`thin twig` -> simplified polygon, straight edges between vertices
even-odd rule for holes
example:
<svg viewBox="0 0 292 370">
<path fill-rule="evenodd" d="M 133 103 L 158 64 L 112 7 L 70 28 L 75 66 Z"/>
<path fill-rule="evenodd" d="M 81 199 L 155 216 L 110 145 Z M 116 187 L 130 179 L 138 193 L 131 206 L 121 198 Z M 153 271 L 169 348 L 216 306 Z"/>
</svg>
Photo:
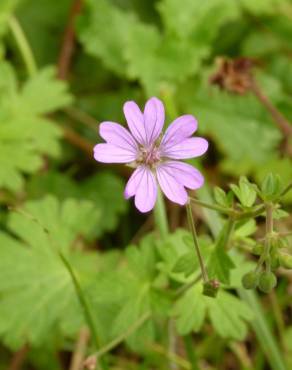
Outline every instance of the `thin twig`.
<svg viewBox="0 0 292 370">
<path fill-rule="evenodd" d="M 75 31 L 74 26 L 76 17 L 80 12 L 82 8 L 83 4 L 83 0 L 74 0 L 72 4 L 67 24 L 64 34 L 61 50 L 59 55 L 58 64 L 58 77 L 61 79 L 66 79 L 69 71 L 74 51 L 75 37 Z"/>
<path fill-rule="evenodd" d="M 85 327 L 81 328 L 79 333 L 78 340 L 77 340 L 74 352 L 72 356 L 71 362 L 69 370 L 80 370 L 82 366 L 87 345 L 88 345 L 90 334 L 89 330 Z"/>
<path fill-rule="evenodd" d="M 254 93 L 259 100 L 266 108 L 270 113 L 276 123 L 281 131 L 284 135 L 284 137 L 287 137 L 292 136 L 292 126 L 288 120 L 284 117 L 282 113 L 278 111 L 278 110 L 264 93 L 255 80 L 251 80 L 251 88 Z"/>
<path fill-rule="evenodd" d="M 176 362 L 172 360 L 171 361 L 171 356 L 174 352 L 175 355 L 177 352 L 177 339 L 175 327 L 175 323 L 173 318 L 169 318 L 168 323 L 168 358 L 170 359 L 169 364 L 169 366 L 170 370 L 178 370 L 178 367 Z"/>
<path fill-rule="evenodd" d="M 29 348 L 28 344 L 26 344 L 22 347 L 16 352 L 14 354 L 10 364 L 8 368 L 8 370 L 20 370 L 25 360 L 29 350 Z"/>
<path fill-rule="evenodd" d="M 63 110 L 62 111 L 68 115 L 71 118 L 83 124 L 97 132 L 99 123 L 96 119 L 86 112 L 75 107 L 66 107 L 68 108 L 63 108 Z"/>
<path fill-rule="evenodd" d="M 65 139 L 71 144 L 80 149 L 87 155 L 91 158 L 93 159 L 93 150 L 94 144 L 92 144 L 87 140 L 80 135 L 75 131 L 72 129 L 68 127 L 63 127 L 63 134 Z"/>
</svg>

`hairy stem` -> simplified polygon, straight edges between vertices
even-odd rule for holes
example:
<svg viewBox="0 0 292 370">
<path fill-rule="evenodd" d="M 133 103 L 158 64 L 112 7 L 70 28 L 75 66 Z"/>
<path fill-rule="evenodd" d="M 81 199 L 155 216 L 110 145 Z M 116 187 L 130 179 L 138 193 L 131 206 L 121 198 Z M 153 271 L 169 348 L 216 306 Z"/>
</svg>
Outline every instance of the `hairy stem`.
<svg viewBox="0 0 292 370">
<path fill-rule="evenodd" d="M 196 252 L 199 262 L 202 274 L 202 277 L 205 284 L 209 281 L 207 271 L 201 254 L 197 236 L 193 215 L 190 202 L 189 201 L 186 205 L 187 216 L 188 220 L 189 227 L 191 231 L 195 248 Z"/>
</svg>

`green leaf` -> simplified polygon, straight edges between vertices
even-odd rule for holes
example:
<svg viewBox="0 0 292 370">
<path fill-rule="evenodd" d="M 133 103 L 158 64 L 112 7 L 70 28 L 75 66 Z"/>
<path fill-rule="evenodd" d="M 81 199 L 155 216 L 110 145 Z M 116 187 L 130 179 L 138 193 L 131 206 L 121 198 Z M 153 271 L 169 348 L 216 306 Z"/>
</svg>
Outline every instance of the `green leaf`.
<svg viewBox="0 0 292 370">
<path fill-rule="evenodd" d="M 151 299 L 149 285 L 138 285 L 136 289 L 127 300 L 115 318 L 112 329 L 112 336 L 117 337 L 123 333 L 144 315 L 151 312 Z M 147 345 L 150 345 L 155 339 L 155 326 L 153 320 L 148 320 L 139 328 L 126 340 L 128 345 L 134 350 L 141 352 L 147 351 Z"/>
<path fill-rule="evenodd" d="M 0 235 L 0 266 L 2 277 L 0 284 L 1 303 L 0 308 L 0 335 L 7 344 L 14 348 L 28 342 L 34 345 L 39 345 L 47 340 L 48 333 L 55 334 L 70 317 L 74 321 L 75 333 L 83 323 L 83 316 L 69 275 L 57 253 L 57 249 L 62 249 L 75 268 L 81 282 L 85 283 L 93 265 L 93 272 L 96 268 L 96 257 L 88 259 L 86 255 L 73 250 L 79 236 L 85 237 L 90 233 L 90 229 L 98 222 L 98 216 L 91 203 L 68 200 L 61 204 L 54 197 L 47 197 L 42 200 L 27 203 L 21 213 L 11 213 L 8 220 L 8 227 L 15 237 L 3 232 Z M 80 263 L 86 257 L 86 269 L 81 267 L 77 269 L 76 261 Z"/>
<path fill-rule="evenodd" d="M 55 157 L 60 154 L 60 143 L 61 131 L 54 122 L 43 116 L 43 114 L 47 114 L 70 103 L 71 99 L 66 90 L 66 85 L 62 82 L 57 80 L 53 77 L 54 73 L 51 68 L 41 71 L 37 75 L 26 82 L 21 89 L 18 88 L 16 78 L 13 70 L 9 64 L 2 62 L 0 65 L 0 80 L 1 78 L 0 90 L 0 186 L 8 189 L 12 191 L 20 191 L 23 185 L 23 175 L 36 172 L 41 166 L 43 162 L 43 156 L 47 155 Z"/>
<path fill-rule="evenodd" d="M 254 219 L 250 219 L 250 220 L 244 222 L 238 225 L 234 233 L 234 237 L 237 238 L 245 238 L 250 236 L 256 232 L 257 228 L 256 223 Z"/>
<path fill-rule="evenodd" d="M 264 200 L 273 200 L 277 198 L 280 195 L 282 188 L 281 180 L 279 175 L 276 175 L 272 173 L 269 173 L 264 179 L 261 185 L 261 194 Z"/>
<path fill-rule="evenodd" d="M 81 17 L 78 28 L 80 40 L 88 53 L 101 59 L 105 65 L 116 73 L 129 79 L 138 79 L 149 94 L 158 94 L 165 84 L 173 85 L 184 81 L 190 76 L 198 72 L 202 62 L 211 52 L 211 43 L 215 37 L 221 25 L 238 17 L 238 7 L 225 0 L 217 0 L 210 3 L 203 4 L 197 0 L 188 2 L 187 6 L 182 6 L 173 0 L 163 1 L 158 5 L 165 28 L 165 32 L 161 32 L 156 25 L 142 22 L 132 13 L 126 11 L 104 0 L 97 1 L 87 0 L 87 13 Z M 208 22 L 212 23 L 213 27 L 207 27 Z"/>
<path fill-rule="evenodd" d="M 265 14 L 272 14 L 272 15 L 286 5 L 290 5 L 288 0 L 259 0 L 255 1 L 251 0 L 241 0 L 240 4 L 246 9 L 250 12 L 256 14 L 256 15 Z"/>
<path fill-rule="evenodd" d="M 177 329 L 180 335 L 185 335 L 193 331 L 197 332 L 201 330 L 203 324 L 206 316 L 208 316 L 215 331 L 223 338 L 227 338 L 239 340 L 243 340 L 247 333 L 246 321 L 250 321 L 253 317 L 252 312 L 245 303 L 241 301 L 235 296 L 223 290 L 219 291 L 216 299 L 210 298 L 202 295 L 202 287 L 197 285 L 187 291 L 181 299 L 176 303 L 173 314 L 177 319 Z"/>
<path fill-rule="evenodd" d="M 231 206 L 230 205 L 229 199 L 228 199 L 227 195 L 224 190 L 216 186 L 215 188 L 214 186 L 214 198 L 216 202 L 217 203 L 222 206 L 227 207 Z"/>
<path fill-rule="evenodd" d="M 255 170 L 261 170 L 262 166 L 269 165 L 272 160 L 277 156 L 277 148 L 281 138 L 281 134 L 274 124 L 265 110 L 256 99 L 253 95 L 239 96 L 234 96 L 229 94 L 207 86 L 207 82 L 204 78 L 204 84 L 198 81 L 190 82 L 182 87 L 179 95 L 185 110 L 195 115 L 201 123 L 200 128 L 200 132 L 211 137 L 215 142 L 218 149 L 224 156 L 221 162 L 221 168 L 224 172 L 232 174 L 232 176 L 239 175 Z M 211 72 L 208 71 L 208 78 Z"/>
<path fill-rule="evenodd" d="M 149 350 L 148 346 L 155 341 L 157 330 L 156 320 L 158 316 L 160 321 L 166 319 L 170 304 L 169 300 L 161 291 L 157 291 L 154 287 L 154 281 L 157 274 L 156 266 L 157 262 L 157 256 L 154 236 L 150 234 L 145 237 L 141 242 L 139 246 L 131 246 L 126 249 L 126 261 L 127 267 L 124 272 L 128 278 L 127 289 L 124 289 L 124 298 L 120 305 L 120 309 L 116 314 L 113 321 L 111 329 L 111 336 L 114 338 L 123 334 L 146 314 L 149 314 L 149 319 L 131 335 L 126 339 L 126 343 L 134 350 L 143 353 Z"/>
<path fill-rule="evenodd" d="M 127 259 L 129 270 L 138 278 L 142 281 L 147 281 L 151 280 L 155 277 L 156 267 L 156 262 L 157 258 L 156 251 L 153 247 L 155 244 L 154 236 L 150 233 L 141 240 L 139 248 L 135 246 L 129 246 L 126 250 L 125 254 Z"/>
<path fill-rule="evenodd" d="M 172 271 L 175 273 L 184 273 L 186 277 L 187 277 L 196 271 L 197 267 L 196 256 L 194 252 L 195 251 L 186 253 L 180 257 L 179 258 L 175 264 Z"/>
<path fill-rule="evenodd" d="M 175 34 L 182 39 L 190 38 L 201 46 L 205 45 L 206 48 L 211 43 L 217 34 L 221 25 L 237 18 L 239 14 L 237 4 L 226 0 L 214 0 L 211 2 L 202 2 L 199 0 L 185 0 L 184 6 L 175 0 L 162 0 L 158 6 L 160 12 L 166 29 L 171 35 Z M 207 24 L 212 24 L 212 27 L 208 27 Z"/>
<path fill-rule="evenodd" d="M 116 175 L 109 172 L 100 172 L 85 180 L 82 185 L 78 189 L 78 198 L 90 200 L 103 216 L 100 221 L 93 234 L 96 237 L 100 236 L 102 233 L 114 230 L 117 226 L 121 216 L 126 212 L 128 205 L 123 196 L 124 188 L 124 181 Z"/>
<path fill-rule="evenodd" d="M 73 198 L 83 200 L 88 200 L 94 205 L 95 209 L 103 215 L 96 226 L 92 231 L 92 237 L 99 237 L 104 233 L 114 230 L 117 226 L 121 216 L 127 211 L 127 204 L 123 196 L 124 186 L 123 180 L 118 176 L 110 172 L 101 171 L 94 175 L 85 179 L 78 183 L 68 176 L 68 175 L 53 171 L 48 172 L 40 175 L 33 176 L 28 184 L 29 197 L 38 198 L 50 193 L 61 200 L 68 198 Z"/>
<path fill-rule="evenodd" d="M 157 246 L 158 252 L 161 257 L 162 261 L 159 262 L 158 265 L 159 270 L 165 274 L 169 278 L 179 282 L 186 282 L 192 279 L 194 276 L 189 276 L 182 271 L 175 271 L 174 269 L 179 259 L 188 254 L 192 260 L 193 267 L 194 273 L 199 269 L 199 265 L 197 257 L 195 253 L 194 247 L 191 235 L 188 231 L 180 229 L 176 229 L 175 233 L 171 234 L 165 239 L 157 242 Z M 202 254 L 205 259 L 209 256 L 211 247 L 211 243 L 208 238 L 200 237 L 199 242 L 201 249 Z"/>
<path fill-rule="evenodd" d="M 232 190 L 239 200 L 244 207 L 251 207 L 255 202 L 257 195 L 256 191 L 253 184 L 250 183 L 246 177 L 241 176 L 239 182 L 239 186 L 232 184 L 230 186 Z"/>
<path fill-rule="evenodd" d="M 209 259 L 208 262 L 208 274 L 210 278 L 216 278 L 221 282 L 227 284 L 230 282 L 230 270 L 234 268 L 235 266 L 231 258 L 228 254 L 224 249 L 224 248 L 216 246 L 211 254 Z"/>
</svg>

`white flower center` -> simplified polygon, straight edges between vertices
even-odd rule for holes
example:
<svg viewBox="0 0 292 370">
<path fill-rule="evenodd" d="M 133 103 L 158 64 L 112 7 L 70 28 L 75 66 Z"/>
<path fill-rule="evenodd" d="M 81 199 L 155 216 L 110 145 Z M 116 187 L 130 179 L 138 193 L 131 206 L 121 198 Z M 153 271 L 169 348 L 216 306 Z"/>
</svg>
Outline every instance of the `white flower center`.
<svg viewBox="0 0 292 370">
<path fill-rule="evenodd" d="M 138 162 L 143 163 L 151 167 L 160 161 L 161 159 L 159 148 L 158 146 L 153 145 L 148 148 L 142 147 L 140 147 L 138 159 Z"/>
</svg>

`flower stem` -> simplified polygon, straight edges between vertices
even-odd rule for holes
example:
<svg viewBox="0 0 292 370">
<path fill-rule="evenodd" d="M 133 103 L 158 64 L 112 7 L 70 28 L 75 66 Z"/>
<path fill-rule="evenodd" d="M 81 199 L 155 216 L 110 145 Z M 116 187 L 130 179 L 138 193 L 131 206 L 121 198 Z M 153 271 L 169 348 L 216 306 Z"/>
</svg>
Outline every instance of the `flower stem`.
<svg viewBox="0 0 292 370">
<path fill-rule="evenodd" d="M 158 189 L 157 200 L 154 210 L 154 212 L 155 224 L 162 239 L 166 238 L 168 234 L 168 225 L 166 212 L 165 205 L 162 193 L 160 189 Z"/>
<path fill-rule="evenodd" d="M 17 19 L 13 16 L 11 16 L 9 20 L 9 26 L 12 33 L 20 51 L 25 64 L 29 75 L 32 76 L 37 72 L 37 67 L 31 48 L 23 31 Z"/>
<path fill-rule="evenodd" d="M 201 254 L 197 236 L 193 215 L 190 202 L 189 201 L 186 205 L 187 216 L 188 220 L 189 227 L 191 231 L 195 248 L 199 262 L 202 274 L 202 277 L 205 284 L 209 281 L 207 271 Z"/>
</svg>

